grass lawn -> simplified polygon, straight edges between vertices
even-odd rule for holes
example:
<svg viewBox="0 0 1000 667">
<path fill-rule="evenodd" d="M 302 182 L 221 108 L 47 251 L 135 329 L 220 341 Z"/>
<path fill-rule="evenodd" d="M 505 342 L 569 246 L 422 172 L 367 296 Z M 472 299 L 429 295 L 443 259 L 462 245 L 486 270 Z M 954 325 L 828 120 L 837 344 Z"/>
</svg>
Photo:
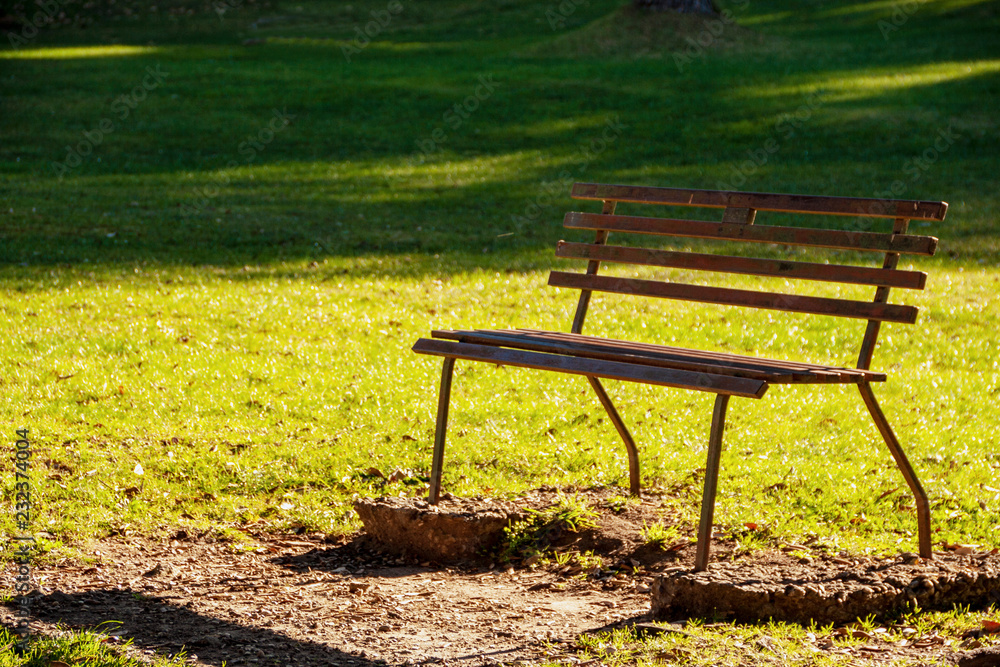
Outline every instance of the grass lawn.
<svg viewBox="0 0 1000 667">
<path fill-rule="evenodd" d="M 488 3 L 360 0 L 347 4 L 304 0 L 266 5 L 228 2 L 224 13 L 187 2 L 97 4 L 87 27 L 47 26 L 0 53 L 0 424 L 12 451 L 18 427 L 32 431 L 34 523 L 45 547 L 59 550 L 89 537 L 209 527 L 238 540 L 241 528 L 341 532 L 358 528 L 349 501 L 354 495 L 420 494 L 429 469 L 439 362 L 408 350 L 430 328 L 520 326 L 568 330 L 576 297 L 544 285 L 556 240 L 586 238 L 560 226 L 564 210 L 599 210 L 567 196 L 572 181 L 947 200 L 946 222 L 912 228 L 942 239 L 937 257 L 902 262 L 930 274 L 926 291 L 893 298 L 923 308 L 917 325 L 886 325 L 873 365 L 891 378 L 875 390 L 933 500 L 935 540 L 1000 546 L 1000 456 L 998 452 L 1000 213 L 1000 58 L 996 2 L 931 0 L 919 3 L 724 2 L 735 24 L 663 17 L 641 19 L 611 0 L 578 4 L 504 0 Z M 762 401 L 732 401 L 715 519 L 725 532 L 753 522 L 766 528 L 759 544 L 815 536 L 834 549 L 881 553 L 916 549 L 912 502 L 856 391 L 838 387 L 774 387 Z M 628 481 L 624 449 L 580 378 L 458 363 L 445 484 L 452 493 L 510 495 L 540 485 L 622 485 Z M 596 297 L 588 333 L 769 356 L 852 364 L 864 323 L 677 303 Z M 608 383 L 640 446 L 645 485 L 677 496 L 675 521 L 689 530 L 697 515 L 712 396 L 635 385 Z M 15 480 L 12 471 L 0 483 L 12 505 Z M 17 530 L 9 511 L 0 520 L 8 534 Z M 709 47 L 677 37 L 678 25 Z"/>
</svg>

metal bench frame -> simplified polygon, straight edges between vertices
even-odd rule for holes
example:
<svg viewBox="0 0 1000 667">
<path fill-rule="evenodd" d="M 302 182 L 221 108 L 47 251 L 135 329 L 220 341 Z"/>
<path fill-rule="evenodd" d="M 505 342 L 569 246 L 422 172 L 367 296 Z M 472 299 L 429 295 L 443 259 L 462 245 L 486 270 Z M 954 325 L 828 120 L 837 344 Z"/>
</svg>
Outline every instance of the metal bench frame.
<svg viewBox="0 0 1000 667">
<path fill-rule="evenodd" d="M 923 558 L 932 558 L 929 500 L 872 391 L 871 383 L 886 381 L 885 374 L 869 370 L 882 321 L 914 323 L 916 307 L 888 304 L 890 287 L 924 289 L 926 273 L 896 270 L 900 253 L 931 255 L 936 251 L 937 238 L 905 234 L 910 220 L 943 220 L 948 206 L 945 202 L 828 197 L 576 183 L 571 190 L 575 199 L 603 201 L 601 214 L 566 213 L 565 227 L 596 231 L 593 244 L 559 242 L 556 256 L 588 260 L 586 274 L 552 271 L 548 285 L 582 290 L 569 334 L 527 330 L 494 331 L 436 331 L 414 344 L 413 351 L 443 357 L 429 499 L 434 505 L 439 499 L 453 370 L 456 358 L 585 375 L 624 443 L 628 454 L 631 494 L 641 492 L 637 445 L 599 379 L 608 378 L 716 393 L 710 434 L 695 565 L 695 571 L 707 570 L 726 410 L 731 396 L 760 398 L 771 384 L 854 383 L 916 500 L 919 552 Z M 625 294 L 855 318 L 868 320 L 856 368 L 844 368 L 604 339 L 581 334 L 593 290 Z M 875 286 L 874 300 L 868 302 L 597 275 L 601 261 Z M 884 253 L 882 268 L 705 254 L 607 245 L 611 231 L 746 242 L 796 245 Z M 893 219 L 893 232 L 852 231 L 754 224 L 757 211 Z M 614 215 L 618 202 L 725 209 L 721 222 Z"/>
</svg>

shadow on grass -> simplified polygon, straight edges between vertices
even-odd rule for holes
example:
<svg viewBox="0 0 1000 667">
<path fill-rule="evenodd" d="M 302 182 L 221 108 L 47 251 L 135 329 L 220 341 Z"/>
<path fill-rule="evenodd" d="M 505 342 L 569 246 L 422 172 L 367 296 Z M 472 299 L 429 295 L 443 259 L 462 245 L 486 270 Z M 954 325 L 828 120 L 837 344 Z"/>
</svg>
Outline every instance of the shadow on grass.
<svg viewBox="0 0 1000 667">
<path fill-rule="evenodd" d="M 273 24 L 253 46 L 239 45 L 221 24 L 214 48 L 204 47 L 200 31 L 187 43 L 119 57 L 8 59 L 0 88 L 10 120 L 0 132 L 0 163 L 5 169 L 0 207 L 0 264 L 46 268 L 205 265 L 227 268 L 331 259 L 364 264 L 374 254 L 402 260 L 413 275 L 537 263 L 563 237 L 581 240 L 560 227 L 564 210 L 596 210 L 594 202 L 572 202 L 567 195 L 571 180 L 678 186 L 870 197 L 890 187 L 956 117 L 962 139 L 909 182 L 902 198 L 942 199 L 990 208 L 985 193 L 993 191 L 996 140 L 978 103 L 999 86 L 991 49 L 963 32 L 996 18 L 981 6 L 947 11 L 943 30 L 928 4 L 887 43 L 874 25 L 859 37 L 836 16 L 788 5 L 791 16 L 777 23 L 793 41 L 775 51 L 729 56 L 710 53 L 680 72 L 671 60 L 511 57 L 509 42 L 473 27 L 484 12 L 454 2 L 438 13 L 414 7 L 413 25 L 372 44 L 352 63 L 342 57 L 339 43 L 295 39 L 321 29 L 299 21 Z M 970 256 L 990 257 L 999 247 L 984 213 L 967 224 L 954 212 L 940 234 Z M 534 18 L 530 32 L 538 45 L 555 36 L 542 20 L 548 4 L 525 2 L 488 15 L 494 27 L 511 17 Z M 144 68 L 162 65 L 167 75 L 123 120 L 116 115 L 115 98 L 142 80 Z M 494 76 L 499 85 L 462 116 L 451 111 L 479 88 L 482 75 Z M 332 22 L 348 33 L 369 7 L 330 10 Z M 60 181 L 51 167 L 82 144 L 88 155 Z M 458 31 L 447 49 L 417 49 L 448 25 Z M 762 164 L 746 164 L 772 134 L 780 148 Z M 267 128 L 275 109 L 287 109 L 295 121 L 272 132 Z M 115 126 L 92 147 L 84 139 L 106 118 Z M 602 141 L 606 121 L 617 117 L 625 128 L 611 141 Z M 826 32 L 817 45 L 804 38 L 821 28 Z M 178 37 L 176 30 L 157 23 L 150 29 Z M 53 32 L 44 39 L 74 41 Z M 438 253 L 459 260 L 436 263 Z M 149 36 L 137 27 L 122 34 Z M 878 48 L 879 61 L 863 55 Z M 304 15 L 321 8 L 307 2 Z"/>
</svg>

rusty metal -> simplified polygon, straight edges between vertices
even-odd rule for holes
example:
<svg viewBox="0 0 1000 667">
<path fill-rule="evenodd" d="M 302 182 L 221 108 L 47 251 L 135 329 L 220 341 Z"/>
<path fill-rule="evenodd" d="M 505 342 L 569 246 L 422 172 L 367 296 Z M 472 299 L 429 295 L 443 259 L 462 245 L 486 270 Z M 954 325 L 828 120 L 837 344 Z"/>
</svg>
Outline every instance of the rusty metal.
<svg viewBox="0 0 1000 667">
<path fill-rule="evenodd" d="M 630 492 L 632 496 L 639 496 L 641 486 L 638 452 L 635 442 L 603 386 L 596 377 L 588 376 L 589 381 L 604 408 L 623 441 L 626 448 L 629 462 Z"/>
<path fill-rule="evenodd" d="M 720 464 L 725 418 L 729 396 L 721 394 L 716 397 L 713 414 L 707 457 L 702 505 L 694 570 L 698 572 L 707 570 L 710 553 L 714 510 Z"/>
<path fill-rule="evenodd" d="M 582 289 L 574 317 L 570 332 L 578 334 L 582 332 L 584 322 L 588 309 L 591 296 L 591 291 Z M 594 243 L 596 245 L 601 245 L 605 243 L 608 237 L 609 231 L 597 228 Z M 602 214 L 609 215 L 613 214 L 617 205 L 616 201 L 604 201 L 602 205 Z M 586 273 L 590 275 L 596 275 L 600 266 L 600 261 L 593 260 L 588 263 Z"/>
<path fill-rule="evenodd" d="M 869 369 L 872 361 L 880 328 L 882 322 L 875 320 L 870 320 L 867 325 L 858 360 L 858 368 Z M 895 270 L 899 259 L 899 253 L 887 252 L 883 264 L 883 270 Z M 881 286 L 876 291 L 873 303 L 887 303 L 890 291 L 889 286 Z M 909 220 L 904 218 L 897 218 L 894 222 L 893 235 L 903 234 L 907 231 Z"/>
<path fill-rule="evenodd" d="M 869 383 L 859 383 L 858 386 L 864 401 L 879 431 L 886 443 L 895 461 L 915 498 L 917 512 L 919 555 L 924 558 L 932 558 L 930 511 L 929 499 L 879 405 Z"/>
<path fill-rule="evenodd" d="M 440 387 L 432 465 L 429 494 L 429 504 L 437 504 L 439 500 L 448 416 L 453 370 L 456 359 L 452 357 L 444 357 Z"/>
</svg>

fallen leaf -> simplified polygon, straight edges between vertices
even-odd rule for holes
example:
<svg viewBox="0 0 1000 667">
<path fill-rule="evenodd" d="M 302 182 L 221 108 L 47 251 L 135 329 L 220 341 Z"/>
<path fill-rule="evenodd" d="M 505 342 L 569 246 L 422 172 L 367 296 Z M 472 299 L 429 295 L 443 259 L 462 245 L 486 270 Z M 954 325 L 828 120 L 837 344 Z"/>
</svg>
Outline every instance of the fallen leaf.
<svg viewBox="0 0 1000 667">
<path fill-rule="evenodd" d="M 987 633 L 992 634 L 1000 632 L 1000 622 L 991 620 L 982 620 L 983 630 Z"/>
<path fill-rule="evenodd" d="M 407 471 L 396 469 L 390 475 L 388 479 L 389 482 L 394 482 L 409 478 L 412 475 Z"/>
</svg>

